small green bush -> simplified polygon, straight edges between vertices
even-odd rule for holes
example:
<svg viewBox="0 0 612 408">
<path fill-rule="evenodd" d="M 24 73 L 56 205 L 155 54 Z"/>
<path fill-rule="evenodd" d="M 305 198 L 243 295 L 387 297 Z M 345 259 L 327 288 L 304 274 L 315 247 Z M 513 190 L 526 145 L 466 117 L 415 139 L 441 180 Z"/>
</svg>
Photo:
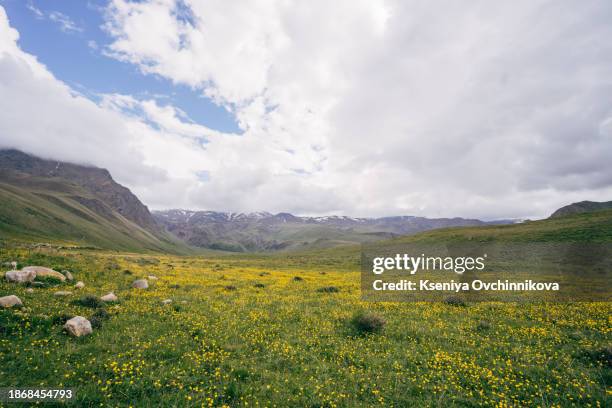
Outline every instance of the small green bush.
<svg viewBox="0 0 612 408">
<path fill-rule="evenodd" d="M 461 298 L 457 296 L 450 296 L 444 299 L 444 303 L 449 305 L 452 306 L 459 307 L 463 307 L 467 306 L 464 300 Z"/>
<path fill-rule="evenodd" d="M 325 287 L 322 287 L 318 289 L 317 288 L 317 292 L 328 293 L 337 293 L 341 290 L 338 287 L 334 286 L 329 286 Z"/>
<path fill-rule="evenodd" d="M 73 303 L 80 306 L 92 308 L 101 308 L 105 305 L 104 304 L 100 299 L 95 296 L 91 295 L 86 295 L 77 300 L 76 299 Z"/>
<path fill-rule="evenodd" d="M 369 313 L 362 312 L 355 314 L 351 321 L 351 322 L 354 327 L 358 332 L 363 334 L 370 333 L 376 333 L 381 332 L 386 324 L 385 319 L 381 316 L 377 314 L 369 312 Z"/>
</svg>

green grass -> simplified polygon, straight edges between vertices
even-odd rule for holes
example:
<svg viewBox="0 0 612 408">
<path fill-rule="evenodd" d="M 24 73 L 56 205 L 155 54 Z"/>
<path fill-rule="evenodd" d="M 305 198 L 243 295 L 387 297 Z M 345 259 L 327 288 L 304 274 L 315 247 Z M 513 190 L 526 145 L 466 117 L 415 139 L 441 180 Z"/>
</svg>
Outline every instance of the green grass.
<svg viewBox="0 0 612 408">
<path fill-rule="evenodd" d="M 320 407 L 419 406 L 444 407 L 498 406 L 607 406 L 612 379 L 609 355 L 612 342 L 611 303 L 469 303 L 377 303 L 361 301 L 358 246 L 271 255 L 254 254 L 183 256 L 44 247 L 33 249 L 7 246 L 0 248 L 0 262 L 15 261 L 22 265 L 40 265 L 69 270 L 87 286 L 67 297 L 54 297 L 54 291 L 71 289 L 68 283 L 27 293 L 25 287 L 0 281 L 0 295 L 17 294 L 24 302 L 25 308 L 0 310 L 0 375 L 2 386 L 59 388 L 70 387 L 77 393 L 73 406 L 272 406 Z M 611 211 L 503 227 L 457 228 L 430 232 L 392 242 L 448 242 L 457 240 L 514 242 L 537 241 L 609 242 Z M 61 331 L 64 320 L 78 313 L 95 321 L 94 335 L 74 340 Z M 112 291 L 120 298 L 116 304 L 102 305 L 84 296 L 100 296 Z M 157 275 L 148 290 L 134 290 L 129 287 L 135 279 Z M 365 322 L 384 321 L 367 330 L 358 316 L 366 316 Z M 163 299 L 173 299 L 171 305 L 161 305 Z"/>
</svg>

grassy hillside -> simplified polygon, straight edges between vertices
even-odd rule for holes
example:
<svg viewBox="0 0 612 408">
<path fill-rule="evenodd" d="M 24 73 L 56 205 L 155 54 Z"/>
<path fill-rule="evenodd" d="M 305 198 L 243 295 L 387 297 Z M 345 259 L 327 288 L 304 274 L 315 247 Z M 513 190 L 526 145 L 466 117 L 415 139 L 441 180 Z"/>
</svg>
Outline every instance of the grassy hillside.
<svg viewBox="0 0 612 408">
<path fill-rule="evenodd" d="M 61 180 L 31 178 L 20 186 L 0 181 L 0 239 L 6 241 L 47 242 L 67 245 L 90 246 L 127 251 L 152 251 L 176 253 L 189 253 L 190 249 L 168 234 L 163 232 L 154 234 L 132 222 L 80 187 Z"/>
</svg>

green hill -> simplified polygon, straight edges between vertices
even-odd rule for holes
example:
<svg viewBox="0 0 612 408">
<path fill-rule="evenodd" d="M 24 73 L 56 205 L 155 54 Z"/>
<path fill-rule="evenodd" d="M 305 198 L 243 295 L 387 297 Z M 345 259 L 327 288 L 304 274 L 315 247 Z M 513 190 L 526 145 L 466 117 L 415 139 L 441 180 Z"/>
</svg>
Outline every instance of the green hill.
<svg viewBox="0 0 612 408">
<path fill-rule="evenodd" d="M 101 248 L 128 251 L 150 251 L 186 254 L 192 252 L 187 246 L 157 226 L 147 209 L 128 189 L 114 182 L 106 170 L 70 164 L 53 162 L 32 157 L 16 151 L 0 151 L 0 240 L 63 245 L 92 246 Z"/>
</svg>

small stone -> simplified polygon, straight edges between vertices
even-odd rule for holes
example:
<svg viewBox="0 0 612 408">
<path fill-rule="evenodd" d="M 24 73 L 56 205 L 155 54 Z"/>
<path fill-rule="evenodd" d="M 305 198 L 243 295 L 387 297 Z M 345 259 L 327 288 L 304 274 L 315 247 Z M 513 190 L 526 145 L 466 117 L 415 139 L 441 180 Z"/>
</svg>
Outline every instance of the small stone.
<svg viewBox="0 0 612 408">
<path fill-rule="evenodd" d="M 22 302 L 17 296 L 13 295 L 9 295 L 9 296 L 0 297 L 0 306 L 5 308 L 17 306 L 23 306 Z"/>
<path fill-rule="evenodd" d="M 118 301 L 118 297 L 113 293 L 111 292 L 106 295 L 102 296 L 100 299 L 105 302 L 114 302 Z"/>
<path fill-rule="evenodd" d="M 21 270 L 22 271 L 13 270 L 5 273 L 5 279 L 9 282 L 20 283 L 31 282 L 36 278 L 36 273 L 31 271 L 27 271 Z"/>
<path fill-rule="evenodd" d="M 58 291 L 53 294 L 56 296 L 69 296 L 73 293 L 70 291 Z"/>
<path fill-rule="evenodd" d="M 85 318 L 81 316 L 75 316 L 69 320 L 65 323 L 64 328 L 70 335 L 77 337 L 88 335 L 92 333 L 92 329 L 90 321 Z"/>
<path fill-rule="evenodd" d="M 77 289 L 81 289 L 85 287 L 85 286 L 84 282 L 80 281 L 78 281 L 75 285 L 74 287 Z"/>
<path fill-rule="evenodd" d="M 65 270 L 63 271 L 62 271 L 65 277 L 68 281 L 70 281 L 74 280 L 74 278 L 70 271 L 66 270 Z"/>
<path fill-rule="evenodd" d="M 172 303 L 172 299 L 166 299 L 161 302 L 163 305 L 167 305 Z"/>
<path fill-rule="evenodd" d="M 150 280 L 158 280 L 158 279 L 157 277 L 153 275 L 149 275 L 147 278 Z"/>
<path fill-rule="evenodd" d="M 26 291 L 26 293 L 33 293 L 34 291 L 34 289 L 32 288 L 27 288 Z"/>
<path fill-rule="evenodd" d="M 149 287 L 148 282 L 146 279 L 139 279 L 135 281 L 134 281 L 132 285 L 133 288 L 142 289 L 146 289 Z"/>
</svg>

